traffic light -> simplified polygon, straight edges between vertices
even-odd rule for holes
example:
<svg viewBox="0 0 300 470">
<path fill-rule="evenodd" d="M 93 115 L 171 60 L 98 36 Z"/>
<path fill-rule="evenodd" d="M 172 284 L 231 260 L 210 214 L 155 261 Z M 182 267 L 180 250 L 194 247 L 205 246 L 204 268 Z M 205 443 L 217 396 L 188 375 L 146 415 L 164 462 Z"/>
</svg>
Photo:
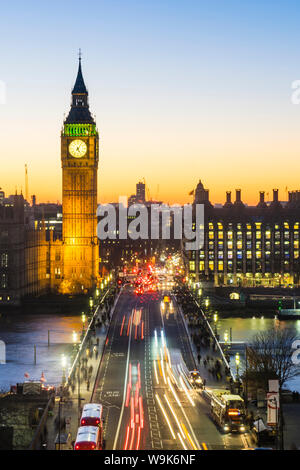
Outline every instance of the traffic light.
<svg viewBox="0 0 300 470">
<path fill-rule="evenodd" d="M 119 288 L 122 286 L 122 280 L 120 278 L 117 280 L 117 284 Z"/>
<path fill-rule="evenodd" d="M 282 300 L 279 300 L 278 303 L 278 311 L 281 311 L 282 309 Z"/>
</svg>

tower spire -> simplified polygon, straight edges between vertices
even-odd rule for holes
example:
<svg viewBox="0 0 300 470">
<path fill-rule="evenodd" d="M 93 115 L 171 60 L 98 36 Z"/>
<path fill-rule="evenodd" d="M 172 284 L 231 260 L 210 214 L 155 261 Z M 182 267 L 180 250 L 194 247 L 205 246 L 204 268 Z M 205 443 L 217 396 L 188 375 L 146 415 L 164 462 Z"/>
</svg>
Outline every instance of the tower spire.
<svg viewBox="0 0 300 470">
<path fill-rule="evenodd" d="M 88 95 L 88 92 L 85 85 L 82 73 L 81 62 L 82 56 L 81 49 L 79 49 L 78 58 L 79 56 L 79 63 L 77 76 L 74 87 L 73 86 L 72 94 L 83 94 Z"/>
<path fill-rule="evenodd" d="M 95 124 L 94 120 L 90 113 L 88 101 L 88 93 L 83 77 L 81 64 L 82 56 L 81 49 L 79 49 L 78 58 L 78 70 L 76 80 L 72 92 L 71 110 L 65 120 L 65 124 L 72 124 L 79 123 L 83 124 L 87 123 L 91 124 Z"/>
</svg>

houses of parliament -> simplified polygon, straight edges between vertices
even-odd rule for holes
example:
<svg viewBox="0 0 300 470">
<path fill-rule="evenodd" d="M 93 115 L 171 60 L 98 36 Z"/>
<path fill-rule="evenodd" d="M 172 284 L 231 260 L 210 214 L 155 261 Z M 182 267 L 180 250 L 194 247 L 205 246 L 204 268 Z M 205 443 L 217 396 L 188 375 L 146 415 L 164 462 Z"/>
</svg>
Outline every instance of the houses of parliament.
<svg viewBox="0 0 300 470">
<path fill-rule="evenodd" d="M 97 224 L 96 214 L 97 206 L 97 176 L 99 156 L 99 136 L 95 121 L 89 109 L 88 92 L 83 77 L 80 56 L 77 77 L 72 92 L 70 111 L 63 124 L 61 135 L 62 197 L 62 207 L 54 204 L 37 205 L 35 195 L 32 199 L 32 205 L 20 193 L 6 198 L 4 192 L 0 190 L 0 304 L 18 305 L 25 296 L 36 296 L 45 293 L 77 294 L 90 292 L 100 280 L 99 271 L 99 246 L 96 232 Z"/>
</svg>

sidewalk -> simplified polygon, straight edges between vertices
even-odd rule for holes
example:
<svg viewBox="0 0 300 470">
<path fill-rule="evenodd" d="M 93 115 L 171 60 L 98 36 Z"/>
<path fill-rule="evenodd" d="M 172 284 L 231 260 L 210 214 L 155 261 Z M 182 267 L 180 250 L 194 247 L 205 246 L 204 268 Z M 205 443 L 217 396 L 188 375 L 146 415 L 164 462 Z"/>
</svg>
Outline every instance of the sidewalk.
<svg viewBox="0 0 300 470">
<path fill-rule="evenodd" d="M 207 340 L 207 333 L 205 336 L 201 330 L 203 329 L 204 320 L 187 314 L 184 314 L 179 303 L 176 301 L 188 334 L 194 359 L 201 376 L 205 381 L 206 387 L 213 388 L 223 388 L 225 389 L 230 387 L 229 381 L 226 380 L 225 364 L 218 348 L 216 348 L 214 339 L 211 335 Z M 218 364 L 218 374 L 212 372 L 216 364 Z"/>
<path fill-rule="evenodd" d="M 109 322 L 107 324 L 95 329 L 95 333 L 91 332 L 85 348 L 82 352 L 80 360 L 80 388 L 78 385 L 78 366 L 66 394 L 65 393 L 61 405 L 59 402 L 59 397 L 56 397 L 55 406 L 53 410 L 53 416 L 49 417 L 47 421 L 47 450 L 55 450 L 55 440 L 58 433 L 58 418 L 60 413 L 61 421 L 66 423 L 64 432 L 70 433 L 70 438 L 68 442 L 68 448 L 72 449 L 72 443 L 76 438 L 81 411 L 84 404 L 90 402 L 94 384 L 96 379 L 99 365 L 106 338 Z M 102 311 L 99 311 L 95 321 L 102 318 Z M 78 399 L 78 388 L 80 389 L 80 402 Z M 89 379 L 89 385 L 87 382 Z"/>
</svg>

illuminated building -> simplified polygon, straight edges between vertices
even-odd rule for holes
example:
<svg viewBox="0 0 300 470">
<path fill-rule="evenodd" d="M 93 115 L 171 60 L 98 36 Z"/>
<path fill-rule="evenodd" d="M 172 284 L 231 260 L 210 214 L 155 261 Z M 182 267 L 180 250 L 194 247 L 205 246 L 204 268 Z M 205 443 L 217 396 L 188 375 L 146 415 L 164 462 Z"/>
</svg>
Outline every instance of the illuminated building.
<svg viewBox="0 0 300 470">
<path fill-rule="evenodd" d="M 87 291 L 95 286 L 97 282 L 99 257 L 98 250 L 98 240 L 96 231 L 97 221 L 96 217 L 97 203 L 97 176 L 99 152 L 99 138 L 94 119 L 90 113 L 88 101 L 88 93 L 83 79 L 80 58 L 77 77 L 72 93 L 72 99 L 70 112 L 64 123 L 61 135 L 62 190 L 63 225 L 62 236 L 63 249 L 62 254 L 62 292 L 78 293 Z"/>
<path fill-rule="evenodd" d="M 273 200 L 265 203 L 264 192 L 260 192 L 260 199 L 257 206 L 247 206 L 242 202 L 240 190 L 236 190 L 236 200 L 231 203 L 231 193 L 227 192 L 225 204 L 221 207 L 213 207 L 209 200 L 209 194 L 200 181 L 196 189 L 194 203 L 204 204 L 204 246 L 198 251 L 187 251 L 183 250 L 186 267 L 190 278 L 196 281 L 206 280 L 213 281 L 215 286 L 238 285 L 251 287 L 260 286 L 287 286 L 300 283 L 299 246 L 300 220 L 300 191 L 290 192 L 288 201 L 283 203 L 278 201 L 278 189 L 273 190 Z"/>
</svg>

